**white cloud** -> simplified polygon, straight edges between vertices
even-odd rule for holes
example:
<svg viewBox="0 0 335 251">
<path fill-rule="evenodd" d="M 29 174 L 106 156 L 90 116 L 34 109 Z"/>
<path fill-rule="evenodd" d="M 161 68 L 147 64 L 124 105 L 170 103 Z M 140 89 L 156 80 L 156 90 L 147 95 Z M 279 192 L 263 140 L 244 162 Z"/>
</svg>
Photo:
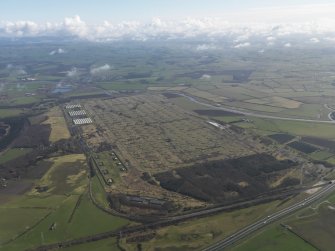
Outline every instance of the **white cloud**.
<svg viewBox="0 0 335 251">
<path fill-rule="evenodd" d="M 317 38 L 323 41 L 323 37 L 335 37 L 335 4 L 322 5 L 321 3 L 314 5 L 310 5 L 276 8 L 252 9 L 251 10 L 233 13 L 223 13 L 222 17 L 214 18 L 187 18 L 180 20 L 165 20 L 158 18 L 153 18 L 150 22 L 126 21 L 115 23 L 107 21 L 95 25 L 89 24 L 82 20 L 80 16 L 68 17 L 61 22 L 36 23 L 31 21 L 15 21 L 17 22 L 0 21 L 0 37 L 21 37 L 52 36 L 56 37 L 71 36 L 92 41 L 110 41 L 124 39 L 137 40 L 144 41 L 152 39 L 158 39 L 192 38 L 196 37 L 205 38 L 229 38 L 236 46 L 245 44 L 252 40 L 253 37 L 258 36 L 264 39 L 264 44 L 273 43 L 283 37 L 291 35 L 306 35 L 312 38 Z M 200 44 L 198 50 L 207 50 L 207 45 Z"/>
<path fill-rule="evenodd" d="M 83 21 L 81 19 L 77 14 L 75 17 L 71 18 L 65 18 L 63 24 L 62 22 L 63 29 L 69 33 L 69 34 L 78 36 L 79 37 L 85 37 L 90 34 L 88 34 L 88 29 L 89 29 L 86 23 Z"/>
<path fill-rule="evenodd" d="M 202 75 L 200 79 L 203 80 L 210 80 L 211 79 L 211 75 L 207 74 L 203 74 L 205 75 Z"/>
<path fill-rule="evenodd" d="M 201 44 L 197 46 L 196 49 L 198 51 L 214 50 L 218 48 L 214 45 L 210 44 Z"/>
<path fill-rule="evenodd" d="M 246 43 L 240 43 L 233 46 L 233 48 L 242 48 L 249 47 L 251 44 L 248 42 L 244 42 Z"/>
<path fill-rule="evenodd" d="M 292 44 L 290 43 L 286 43 L 285 42 L 284 47 L 288 48 L 292 46 Z"/>
<path fill-rule="evenodd" d="M 325 37 L 324 39 L 327 41 L 331 42 L 335 42 L 335 37 Z"/>
<path fill-rule="evenodd" d="M 52 55 L 50 56 L 57 54 L 63 54 L 67 52 L 63 49 L 61 48 L 56 49 L 58 50 L 54 50 L 49 53 L 49 55 Z"/>
<path fill-rule="evenodd" d="M 314 37 L 310 39 L 310 42 L 315 43 L 319 43 L 320 41 L 321 40 L 315 37 Z"/>
<path fill-rule="evenodd" d="M 99 67 L 95 67 L 91 68 L 92 69 L 90 71 L 91 75 L 97 75 L 104 74 L 110 71 L 113 68 L 110 65 L 106 64 L 104 65 Z"/>
<path fill-rule="evenodd" d="M 79 74 L 78 69 L 75 67 L 74 67 L 69 71 L 68 71 L 66 75 L 68 76 L 66 77 L 72 78 L 77 77 Z"/>
</svg>

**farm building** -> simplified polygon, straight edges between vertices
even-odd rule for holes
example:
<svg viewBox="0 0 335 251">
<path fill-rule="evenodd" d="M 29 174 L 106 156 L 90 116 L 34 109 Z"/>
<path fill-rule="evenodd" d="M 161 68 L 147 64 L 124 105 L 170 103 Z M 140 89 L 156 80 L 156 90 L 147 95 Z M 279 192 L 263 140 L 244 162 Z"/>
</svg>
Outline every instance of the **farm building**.
<svg viewBox="0 0 335 251">
<path fill-rule="evenodd" d="M 79 104 L 69 104 L 71 105 L 66 105 L 65 107 L 66 109 L 70 109 L 81 108 L 81 105 Z"/>
<path fill-rule="evenodd" d="M 69 114 L 71 117 L 80 116 L 86 115 L 86 111 L 84 110 L 80 110 L 76 111 L 69 111 Z"/>
<path fill-rule="evenodd" d="M 91 118 L 82 118 L 80 119 L 73 119 L 73 123 L 76 125 L 80 125 L 89 124 L 93 123 L 93 122 Z"/>
</svg>

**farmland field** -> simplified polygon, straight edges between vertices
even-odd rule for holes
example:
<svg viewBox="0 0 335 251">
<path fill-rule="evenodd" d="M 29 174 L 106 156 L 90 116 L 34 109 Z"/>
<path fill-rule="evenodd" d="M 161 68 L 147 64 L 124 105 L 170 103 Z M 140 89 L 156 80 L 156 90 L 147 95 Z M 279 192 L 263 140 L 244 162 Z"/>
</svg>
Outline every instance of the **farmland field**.
<svg viewBox="0 0 335 251">
<path fill-rule="evenodd" d="M 335 141 L 331 141 L 331 140 L 319 138 L 313 137 L 304 137 L 301 139 L 305 142 L 322 147 L 327 148 L 331 150 L 335 150 Z"/>
<path fill-rule="evenodd" d="M 332 250 L 334 246 L 334 241 L 333 237 L 335 230 L 333 226 L 335 220 L 333 214 L 334 209 L 333 205 L 334 201 L 326 201 L 321 203 L 315 207 L 311 207 L 311 213 L 305 216 L 300 218 L 294 219 L 288 223 L 292 228 L 294 232 L 303 238 L 322 250 Z"/>
<path fill-rule="evenodd" d="M 229 249 L 229 250 L 234 251 L 246 251 L 253 250 L 268 251 L 266 250 L 281 251 L 283 250 L 288 251 L 316 251 L 317 249 L 305 242 L 283 227 L 281 226 L 274 226 L 276 227 L 267 228 L 262 232 L 251 238 L 246 242 Z"/>
<path fill-rule="evenodd" d="M 9 117 L 13 117 L 23 114 L 23 110 L 19 109 L 0 109 L 0 117 L 3 118 Z"/>
<path fill-rule="evenodd" d="M 274 135 L 269 135 L 270 138 L 282 144 L 287 142 L 295 138 L 294 137 L 294 136 L 287 134 L 272 134 Z"/>
<path fill-rule="evenodd" d="M 129 221 L 109 215 L 95 207 L 89 197 L 87 192 L 88 182 L 85 174 L 86 168 L 82 161 L 86 158 L 81 154 L 77 155 L 70 155 L 49 159 L 53 164 L 49 170 L 37 184 L 37 187 L 48 187 L 42 191 L 36 188 L 25 194 L 14 198 L 10 201 L 0 206 L 1 213 L 13 216 L 8 218 L 4 218 L 0 221 L 1 229 L 7 229 L 1 233 L 1 245 L 7 250 L 21 250 L 25 248 L 89 235 L 112 230 L 120 227 L 129 224 Z M 54 230 L 50 230 L 50 226 L 54 226 Z M 13 222 L 14 217 L 17 221 Z"/>
<path fill-rule="evenodd" d="M 273 120 L 267 119 L 254 118 L 250 117 L 250 120 L 252 120 L 252 123 L 247 123 L 243 122 L 236 124 L 246 128 L 255 129 L 263 133 L 269 134 L 273 134 L 278 132 L 292 134 L 290 135 L 306 136 L 317 137 L 325 139 L 335 139 L 334 125 L 330 124 L 313 123 L 294 121 L 288 121 L 272 119 Z"/>
<path fill-rule="evenodd" d="M 275 223 L 267 227 L 263 230 L 259 231 L 248 239 L 241 242 L 228 250 L 236 251 L 253 250 L 287 250 L 291 251 L 300 250 L 333 250 L 334 242 L 333 236 L 334 232 L 334 219 L 333 215 L 335 198 L 333 193 L 326 198 L 304 209 L 297 212 L 286 219 L 281 220 L 281 224 Z"/>
<path fill-rule="evenodd" d="M 19 156 L 21 156 L 25 155 L 31 151 L 31 149 L 27 148 L 13 148 L 5 152 L 1 155 L 0 156 L 0 164 L 7 162 L 16 158 Z"/>
<path fill-rule="evenodd" d="M 295 142 L 293 142 L 289 144 L 288 145 L 293 148 L 297 150 L 307 154 L 315 152 L 315 151 L 319 149 L 311 145 L 301 142 L 293 141 Z"/>
</svg>

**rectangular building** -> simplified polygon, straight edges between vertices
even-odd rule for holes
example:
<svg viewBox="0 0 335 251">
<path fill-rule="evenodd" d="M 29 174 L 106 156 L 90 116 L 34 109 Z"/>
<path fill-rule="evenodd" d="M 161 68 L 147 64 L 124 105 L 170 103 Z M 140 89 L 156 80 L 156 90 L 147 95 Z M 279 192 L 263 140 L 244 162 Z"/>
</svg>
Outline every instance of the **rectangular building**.
<svg viewBox="0 0 335 251">
<path fill-rule="evenodd" d="M 86 115 L 86 111 L 84 110 L 80 110 L 76 111 L 70 111 L 68 112 L 71 117 L 80 116 Z"/>
<path fill-rule="evenodd" d="M 68 104 L 70 105 L 66 105 L 65 108 L 68 109 L 80 108 L 83 107 L 79 104 Z"/>
<path fill-rule="evenodd" d="M 81 118 L 79 119 L 73 119 L 73 123 L 76 125 L 82 125 L 94 123 L 93 122 L 91 118 Z"/>
</svg>

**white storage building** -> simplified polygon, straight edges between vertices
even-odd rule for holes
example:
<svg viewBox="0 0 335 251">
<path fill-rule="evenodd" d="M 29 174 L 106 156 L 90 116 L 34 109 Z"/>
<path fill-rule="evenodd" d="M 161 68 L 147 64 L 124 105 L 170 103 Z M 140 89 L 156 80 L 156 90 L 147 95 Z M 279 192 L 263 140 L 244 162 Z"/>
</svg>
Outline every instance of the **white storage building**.
<svg viewBox="0 0 335 251">
<path fill-rule="evenodd" d="M 84 110 L 80 110 L 76 111 L 70 111 L 68 112 L 71 117 L 80 116 L 86 115 L 86 111 Z"/>
<path fill-rule="evenodd" d="M 76 125 L 82 125 L 94 123 L 93 122 L 91 118 L 82 118 L 80 119 L 73 119 L 73 123 Z"/>
</svg>

